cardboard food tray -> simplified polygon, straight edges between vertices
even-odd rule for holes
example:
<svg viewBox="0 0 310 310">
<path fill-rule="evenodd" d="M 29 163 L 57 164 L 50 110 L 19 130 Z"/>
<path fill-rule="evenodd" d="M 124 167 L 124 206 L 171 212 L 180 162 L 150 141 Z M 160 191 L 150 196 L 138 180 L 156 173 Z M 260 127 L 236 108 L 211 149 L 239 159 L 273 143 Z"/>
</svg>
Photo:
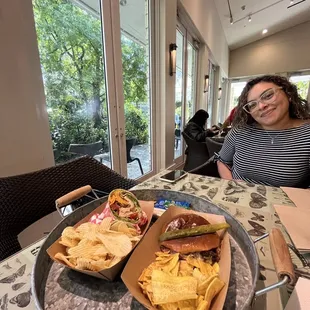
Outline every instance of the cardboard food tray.
<svg viewBox="0 0 310 310">
<path fill-rule="evenodd" d="M 63 265 L 68 268 L 79 272 L 99 278 L 105 279 L 109 281 L 113 281 L 113 280 L 126 263 L 128 257 L 133 250 L 142 239 L 136 243 L 131 252 L 118 263 L 110 268 L 102 270 L 97 272 L 93 271 L 82 270 L 74 268 L 72 268 L 61 261 L 55 258 L 56 253 L 60 252 L 67 256 L 66 250 L 66 246 L 59 243 L 60 239 L 60 235 L 59 238 L 46 250 L 51 259 L 56 262 Z M 143 228 L 142 233 L 142 237 L 145 234 L 150 224 L 152 218 L 154 207 L 154 201 L 139 201 L 142 210 L 146 213 L 148 220 L 147 224 Z M 107 202 L 105 202 L 90 213 L 84 218 L 74 225 L 75 228 L 84 223 L 89 221 L 92 216 L 97 213 L 101 213 L 104 209 Z"/>
<path fill-rule="evenodd" d="M 156 260 L 155 252 L 160 251 L 158 239 L 162 231 L 163 225 L 171 221 L 176 215 L 184 213 L 195 213 L 204 217 L 212 224 L 226 222 L 224 216 L 193 211 L 173 206 L 172 206 L 154 223 L 143 239 L 139 244 L 129 259 L 121 276 L 123 281 L 133 296 L 148 309 L 156 309 L 151 304 L 147 297 L 143 293 L 138 283 L 138 279 L 144 268 Z M 230 242 L 228 233 L 220 231 L 219 234 L 223 239 L 221 245 L 221 253 L 219 265 L 220 265 L 220 279 L 225 282 L 225 286 L 217 296 L 213 300 L 210 310 L 218 310 L 223 308 L 227 293 L 230 278 L 231 260 Z"/>
</svg>

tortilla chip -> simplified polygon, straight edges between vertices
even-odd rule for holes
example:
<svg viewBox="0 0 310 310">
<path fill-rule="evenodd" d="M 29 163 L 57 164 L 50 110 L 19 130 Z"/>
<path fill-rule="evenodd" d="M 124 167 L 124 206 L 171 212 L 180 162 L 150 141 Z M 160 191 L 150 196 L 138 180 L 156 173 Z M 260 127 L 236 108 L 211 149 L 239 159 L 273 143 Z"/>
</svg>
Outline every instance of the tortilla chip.
<svg viewBox="0 0 310 310">
<path fill-rule="evenodd" d="M 153 270 L 152 275 L 151 282 L 153 294 L 153 301 L 155 305 L 161 305 L 167 303 L 182 301 L 182 300 L 195 299 L 198 297 L 196 293 L 197 287 L 197 280 L 193 277 L 182 277 L 172 276 L 162 271 L 158 270 Z"/>
</svg>

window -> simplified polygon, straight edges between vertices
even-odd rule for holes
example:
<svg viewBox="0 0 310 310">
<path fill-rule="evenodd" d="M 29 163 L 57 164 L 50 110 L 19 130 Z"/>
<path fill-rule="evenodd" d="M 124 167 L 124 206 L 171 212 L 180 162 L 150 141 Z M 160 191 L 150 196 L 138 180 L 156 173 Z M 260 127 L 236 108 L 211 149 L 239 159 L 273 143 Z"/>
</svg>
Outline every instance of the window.
<svg viewBox="0 0 310 310">
<path fill-rule="evenodd" d="M 236 82 L 232 81 L 231 83 L 230 96 L 229 113 L 238 103 L 238 99 L 241 94 L 242 91 L 246 84 L 246 82 Z"/>
<path fill-rule="evenodd" d="M 215 67 L 209 60 L 209 78 L 207 104 L 207 111 L 209 115 L 209 117 L 207 121 L 207 126 L 209 129 L 212 125 L 212 121 L 213 113 L 212 114 L 214 97 L 215 85 Z"/>
<path fill-rule="evenodd" d="M 175 92 L 175 146 L 174 159 L 181 158 L 183 154 L 183 140 L 181 134 L 186 124 L 195 112 L 196 93 L 197 81 L 197 70 L 198 50 L 196 46 L 195 41 L 186 28 L 181 24 L 179 24 L 176 33 L 176 43 L 177 47 L 176 58 Z"/>
<path fill-rule="evenodd" d="M 47 107 L 56 163 L 63 162 L 76 156 L 90 155 L 102 163 L 131 178 L 138 178 L 152 171 L 152 133 L 150 61 L 150 6 L 151 0 L 135 1 L 91 0 L 33 0 L 33 6 Z M 120 81 L 123 74 L 123 85 Z M 122 67 L 117 65 L 122 61 Z M 101 25 L 102 20 L 105 27 Z M 103 42 L 107 42 L 105 47 Z"/>
<path fill-rule="evenodd" d="M 294 76 L 294 75 L 290 77 L 290 81 L 297 86 L 298 92 L 300 96 L 304 99 L 309 101 L 310 97 L 310 74 L 308 75 L 298 75 Z"/>
<path fill-rule="evenodd" d="M 127 165 L 127 174 L 129 178 L 135 178 L 151 171 L 152 169 L 152 135 L 151 94 L 150 90 L 151 80 L 150 51 L 150 42 L 149 1 L 124 1 L 120 6 L 121 42 L 123 73 L 124 102 L 125 118 L 126 148 L 133 146 L 130 153 L 132 158 L 138 158 L 142 166 L 142 171 L 136 166 L 140 163 L 136 161 Z"/>
<path fill-rule="evenodd" d="M 65 161 L 77 155 L 86 154 L 93 155 L 104 152 L 108 160 L 110 151 L 108 114 L 105 79 L 105 69 L 103 63 L 102 32 L 100 12 L 92 11 L 87 11 L 69 0 L 65 1 L 51 0 L 33 0 L 34 13 L 46 100 L 55 159 L 56 163 Z M 83 148 L 76 149 L 72 144 L 84 144 Z M 89 144 L 100 142 L 94 145 Z"/>
</svg>

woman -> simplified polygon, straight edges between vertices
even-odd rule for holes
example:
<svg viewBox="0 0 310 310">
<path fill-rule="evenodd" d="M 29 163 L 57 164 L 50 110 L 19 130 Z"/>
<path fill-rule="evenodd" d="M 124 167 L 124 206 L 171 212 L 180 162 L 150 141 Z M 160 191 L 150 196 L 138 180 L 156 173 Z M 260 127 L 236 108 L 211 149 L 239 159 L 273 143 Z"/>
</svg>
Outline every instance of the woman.
<svg viewBox="0 0 310 310">
<path fill-rule="evenodd" d="M 250 182 L 274 186 L 284 186 L 305 188 L 310 186 L 310 105 L 298 95 L 297 88 L 284 77 L 267 75 L 250 80 L 241 93 L 233 123 L 233 128 L 228 135 L 219 154 L 218 167 L 220 176 L 225 179 L 240 179 Z"/>
<path fill-rule="evenodd" d="M 209 117 L 209 116 L 208 112 L 202 109 L 196 112 L 194 116 L 190 119 L 186 126 L 185 125 L 184 131 L 190 138 L 197 141 L 198 142 L 205 142 L 206 137 L 211 137 L 213 136 L 217 133 L 213 131 L 208 129 L 206 130 L 204 129 L 206 124 L 206 122 Z"/>
</svg>

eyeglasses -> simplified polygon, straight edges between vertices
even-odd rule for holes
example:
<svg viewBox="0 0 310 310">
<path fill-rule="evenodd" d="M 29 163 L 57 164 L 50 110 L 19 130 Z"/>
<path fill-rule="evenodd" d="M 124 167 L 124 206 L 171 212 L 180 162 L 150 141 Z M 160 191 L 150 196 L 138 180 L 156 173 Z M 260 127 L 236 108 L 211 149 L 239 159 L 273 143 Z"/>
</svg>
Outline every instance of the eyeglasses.
<svg viewBox="0 0 310 310">
<path fill-rule="evenodd" d="M 276 99 L 279 92 L 282 88 L 283 87 L 278 87 L 276 88 L 272 88 L 267 90 L 262 94 L 260 95 L 259 99 L 250 101 L 246 103 L 243 107 L 243 108 L 247 113 L 251 113 L 255 112 L 258 108 L 259 102 L 266 103 L 264 104 L 269 104 L 273 103 Z"/>
</svg>

